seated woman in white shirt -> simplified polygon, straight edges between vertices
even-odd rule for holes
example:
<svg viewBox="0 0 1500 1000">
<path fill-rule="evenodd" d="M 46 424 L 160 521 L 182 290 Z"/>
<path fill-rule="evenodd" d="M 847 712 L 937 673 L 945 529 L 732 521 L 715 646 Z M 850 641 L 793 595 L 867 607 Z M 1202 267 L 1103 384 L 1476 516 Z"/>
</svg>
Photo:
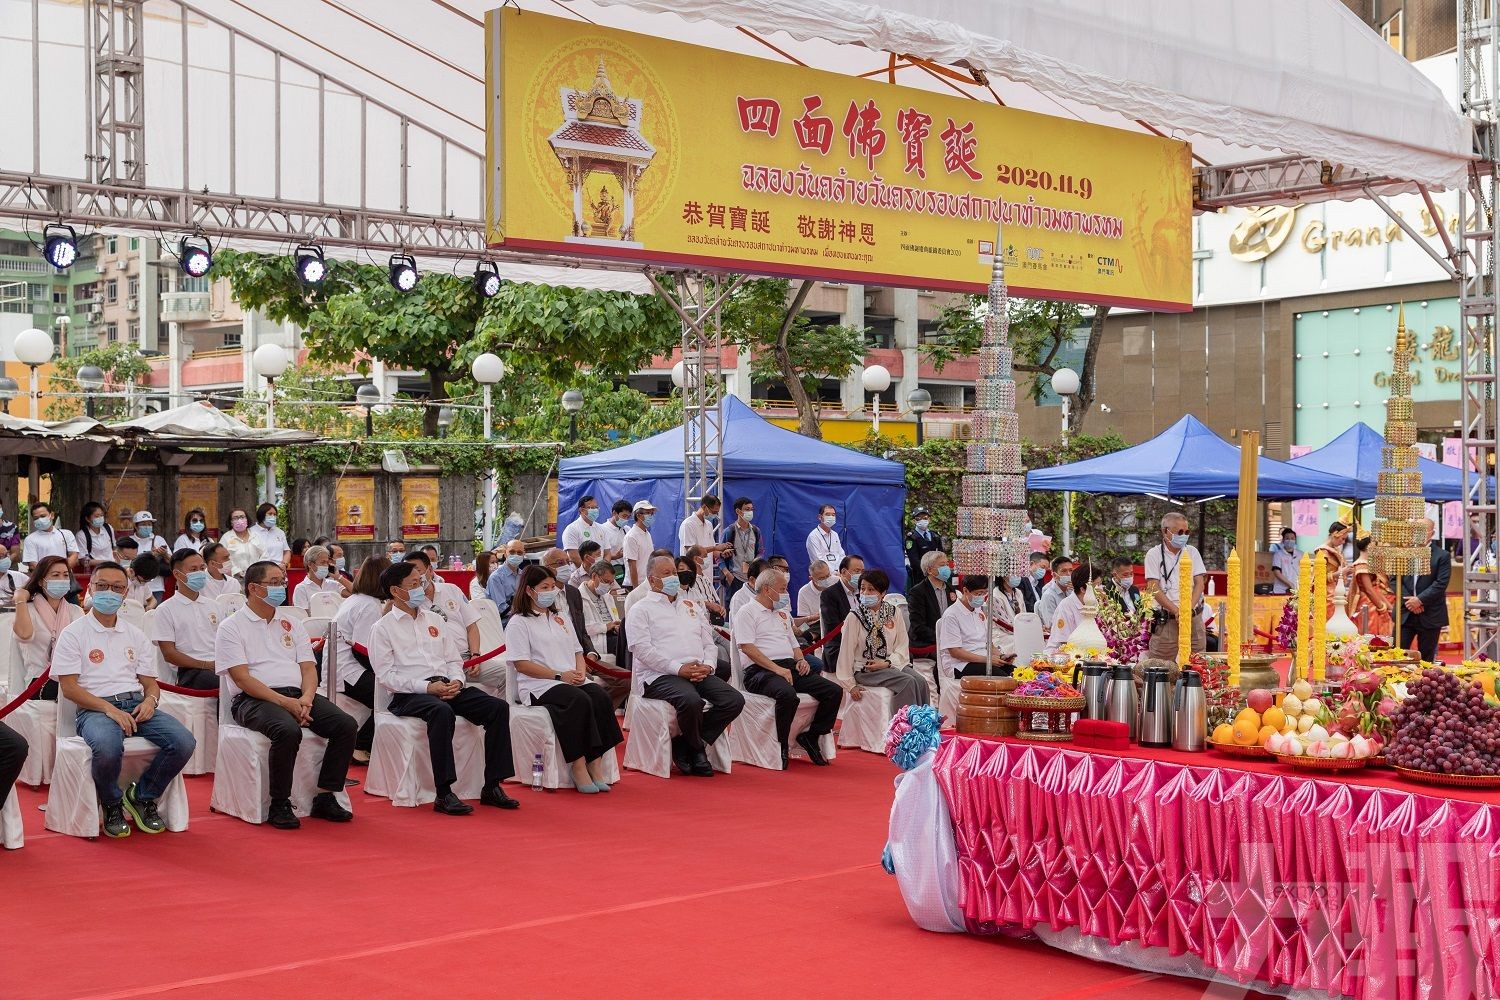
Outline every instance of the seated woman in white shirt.
<svg viewBox="0 0 1500 1000">
<path fill-rule="evenodd" d="M 220 542 L 225 545 L 230 557 L 231 574 L 237 578 L 242 578 L 248 567 L 263 558 L 263 551 L 260 543 L 249 529 L 250 522 L 245 508 L 233 508 L 230 513 L 228 524 L 230 530 L 221 535 Z"/>
<path fill-rule="evenodd" d="M 206 531 L 206 514 L 201 508 L 193 508 L 184 516 L 183 529 L 174 542 L 172 548 L 173 554 L 183 549 L 191 549 L 202 553 L 204 545 L 209 541 Z"/>
<path fill-rule="evenodd" d="M 82 610 L 65 599 L 76 587 L 76 582 L 64 557 L 47 555 L 36 564 L 25 584 L 14 592 L 15 612 L 14 633 L 19 645 L 24 671 L 23 682 L 28 685 L 50 667 L 53 649 L 57 638 L 65 627 L 83 616 Z M 58 685 L 55 679 L 47 682 L 33 698 L 50 701 L 56 701 Z"/>
<path fill-rule="evenodd" d="M 837 667 L 837 680 L 855 701 L 862 698 L 864 687 L 884 687 L 892 692 L 894 708 L 929 704 L 930 696 L 927 682 L 911 665 L 909 641 L 904 616 L 898 606 L 885 601 L 890 583 L 888 574 L 878 568 L 865 570 L 860 581 L 858 603 L 845 619 Z"/>
<path fill-rule="evenodd" d="M 339 645 L 336 664 L 336 679 L 343 694 L 371 710 L 371 716 L 358 730 L 354 759 L 358 762 L 368 762 L 373 739 L 374 677 L 368 656 L 370 636 L 375 624 L 386 611 L 388 603 L 382 595 L 381 576 L 392 563 L 382 555 L 365 559 L 357 574 L 351 596 L 341 604 L 333 619 Z"/>
<path fill-rule="evenodd" d="M 14 567 L 19 563 L 20 546 L 14 546 L 9 549 L 0 549 L 0 605 L 11 606 L 14 602 L 15 592 L 25 586 L 27 575 Z"/>
<path fill-rule="evenodd" d="M 116 540 L 112 526 L 108 522 L 107 509 L 99 502 L 88 502 L 82 509 L 79 522 L 80 526 L 76 534 L 79 550 L 79 568 L 86 570 L 95 563 L 113 560 Z"/>
<path fill-rule="evenodd" d="M 996 577 L 996 583 L 991 596 L 991 612 L 993 620 L 1002 627 L 1002 632 L 1013 633 L 1015 616 L 1025 611 L 1024 599 L 1019 589 L 1021 579 L 1020 575 L 1010 577 Z"/>
<path fill-rule="evenodd" d="M 476 557 L 474 567 L 475 574 L 468 587 L 469 600 L 473 601 L 487 596 L 486 587 L 492 569 L 493 559 L 493 554 L 489 552 L 479 552 Z"/>
<path fill-rule="evenodd" d="M 256 507 L 256 523 L 248 530 L 259 546 L 264 559 L 280 563 L 285 569 L 290 567 L 292 554 L 291 545 L 283 529 L 278 526 L 278 515 L 276 506 L 268 502 Z"/>
<path fill-rule="evenodd" d="M 524 703 L 547 707 L 564 759 L 569 763 L 576 790 L 586 794 L 611 790 L 603 775 L 602 757 L 623 741 L 610 696 L 599 685 L 588 682 L 588 667 L 572 625 L 555 610 L 564 600 L 554 573 L 542 566 L 530 566 L 522 574 L 512 605 L 512 614 L 505 631 L 506 655 L 517 671 L 518 692 Z"/>
<path fill-rule="evenodd" d="M 228 549 L 221 543 L 211 541 L 206 543 L 202 553 L 206 562 L 209 575 L 209 580 L 203 592 L 204 597 L 215 599 L 224 594 L 241 593 L 240 583 L 230 574 L 230 557 Z"/>
<path fill-rule="evenodd" d="M 346 598 L 350 592 L 334 575 L 331 552 L 325 547 L 313 545 L 303 550 L 303 557 L 306 574 L 293 590 L 293 605 L 304 610 L 309 610 L 312 596 L 317 593 L 331 593 Z"/>
</svg>

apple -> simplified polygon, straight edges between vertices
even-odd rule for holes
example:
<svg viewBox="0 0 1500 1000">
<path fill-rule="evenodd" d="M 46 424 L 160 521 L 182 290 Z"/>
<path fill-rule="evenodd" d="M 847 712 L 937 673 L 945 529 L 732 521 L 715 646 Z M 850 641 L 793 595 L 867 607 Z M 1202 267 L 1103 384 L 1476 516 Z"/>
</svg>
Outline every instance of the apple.
<svg viewBox="0 0 1500 1000">
<path fill-rule="evenodd" d="M 1264 689 L 1254 689 L 1247 695 L 1247 705 L 1261 715 L 1274 705 L 1274 696 L 1271 691 Z"/>
</svg>

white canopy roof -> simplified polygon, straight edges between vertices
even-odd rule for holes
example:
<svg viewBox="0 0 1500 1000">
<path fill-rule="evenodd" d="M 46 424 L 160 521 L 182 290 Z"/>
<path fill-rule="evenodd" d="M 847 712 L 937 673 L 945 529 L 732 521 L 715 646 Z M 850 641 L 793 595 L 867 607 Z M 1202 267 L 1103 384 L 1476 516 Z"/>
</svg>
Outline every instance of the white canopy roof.
<svg viewBox="0 0 1500 1000">
<path fill-rule="evenodd" d="M 198 401 L 109 425 L 110 430 L 117 433 L 136 432 L 153 444 L 169 447 L 216 447 L 226 449 L 265 447 L 281 444 L 304 443 L 316 440 L 317 436 L 309 432 L 289 429 L 270 430 L 252 427 L 208 402 Z"/>
</svg>

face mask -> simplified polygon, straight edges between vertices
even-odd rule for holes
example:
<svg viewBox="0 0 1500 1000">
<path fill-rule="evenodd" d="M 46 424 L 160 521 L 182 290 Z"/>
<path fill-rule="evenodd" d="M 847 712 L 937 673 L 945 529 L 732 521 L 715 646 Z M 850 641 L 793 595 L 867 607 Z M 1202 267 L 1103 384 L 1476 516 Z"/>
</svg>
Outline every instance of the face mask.
<svg viewBox="0 0 1500 1000">
<path fill-rule="evenodd" d="M 190 530 L 196 533 L 203 531 L 205 526 L 204 522 L 200 520 L 192 520 L 189 525 Z"/>
<path fill-rule="evenodd" d="M 1022 578 L 1019 576 L 1011 576 L 1006 578 L 1008 584 L 1011 588 L 1015 588 L 1020 585 Z"/>
<path fill-rule="evenodd" d="M 874 606 L 878 603 L 879 599 L 876 595 L 861 593 L 859 596 L 859 602 L 862 607 L 869 608 Z"/>
<path fill-rule="evenodd" d="M 783 592 L 776 600 L 773 605 L 774 610 L 786 610 L 790 605 L 789 595 Z"/>
<path fill-rule="evenodd" d="M 335 564 L 339 572 L 345 571 L 346 567 L 346 561 L 345 557 L 338 557 Z"/>
<path fill-rule="evenodd" d="M 319 580 L 326 579 L 329 574 L 329 567 L 326 565 L 320 565 L 314 568 L 313 573 L 314 577 Z"/>
<path fill-rule="evenodd" d="M 1036 581 L 1040 581 L 1044 579 L 1047 571 L 1045 567 L 1038 566 L 1032 570 L 1032 576 Z"/>
<path fill-rule="evenodd" d="M 0 556 L 0 573 L 9 571 L 12 565 L 12 561 L 8 555 L 4 556 Z"/>
<path fill-rule="evenodd" d="M 234 517 L 231 522 L 231 527 L 237 532 L 245 530 L 248 524 L 246 517 Z"/>
<path fill-rule="evenodd" d="M 745 510 L 741 512 L 741 516 L 745 523 L 750 524 L 753 520 L 754 514 L 754 510 Z"/>
<path fill-rule="evenodd" d="M 524 556 L 515 554 L 511 554 L 506 557 L 506 564 L 513 568 L 519 567 L 524 562 Z"/>
<path fill-rule="evenodd" d="M 836 578 L 834 576 L 830 575 L 814 582 L 815 587 L 819 590 L 825 590 L 834 583 Z"/>
<path fill-rule="evenodd" d="M 558 592 L 555 590 L 535 591 L 535 599 L 538 606 L 545 609 L 550 609 L 555 605 Z"/>
<path fill-rule="evenodd" d="M 153 530 L 151 526 L 145 525 L 138 525 L 135 530 L 137 536 L 143 539 L 147 539 L 152 536 Z"/>
<path fill-rule="evenodd" d="M 849 585 L 852 588 L 857 589 L 859 585 L 862 575 L 862 573 L 856 572 L 850 574 Z"/>
<path fill-rule="evenodd" d="M 1296 542 L 1284 542 L 1282 547 L 1286 552 L 1290 553 L 1296 550 Z"/>
<path fill-rule="evenodd" d="M 40 516 L 34 519 L 34 527 L 40 531 L 47 531 L 51 529 L 52 525 L 52 518 L 47 516 Z"/>
<path fill-rule="evenodd" d="M 392 564 L 400 563 L 404 560 L 405 552 L 390 552 L 388 557 Z"/>
<path fill-rule="evenodd" d="M 611 522 L 618 528 L 623 528 L 629 522 L 630 518 L 626 515 L 621 515 L 611 519 Z"/>
<path fill-rule="evenodd" d="M 966 606 L 973 610 L 977 611 L 982 608 L 984 601 L 984 595 L 981 593 L 964 593 L 964 599 Z"/>
<path fill-rule="evenodd" d="M 918 531 L 926 532 L 929 528 L 930 522 L 928 519 L 923 519 L 916 521 L 915 526 Z"/>
<path fill-rule="evenodd" d="M 92 604 L 94 609 L 103 615 L 114 615 L 123 604 L 124 596 L 112 591 L 100 591 L 93 594 Z"/>
<path fill-rule="evenodd" d="M 706 517 L 707 522 L 712 525 L 718 525 L 719 521 L 719 514 L 707 514 Z"/>
<path fill-rule="evenodd" d="M 1056 577 L 1056 582 L 1060 588 L 1068 588 L 1071 584 L 1071 574 L 1061 574 Z"/>
<path fill-rule="evenodd" d="M 67 580 L 52 579 L 45 581 L 45 588 L 47 595 L 55 599 L 60 599 L 66 597 L 71 589 L 71 583 Z"/>
<path fill-rule="evenodd" d="M 836 515 L 826 515 L 821 519 L 824 526 L 831 529 L 836 525 Z"/>
<path fill-rule="evenodd" d="M 102 516 L 93 516 L 90 521 L 91 526 L 95 529 L 99 529 L 104 526 L 105 520 Z"/>
<path fill-rule="evenodd" d="M 1180 549 L 1186 546 L 1189 541 L 1189 535 L 1184 533 L 1182 534 L 1174 534 L 1171 538 L 1170 543 L 1173 548 Z"/>
<path fill-rule="evenodd" d="M 267 587 L 264 602 L 273 607 L 278 607 L 284 604 L 287 595 L 285 585 Z"/>
<path fill-rule="evenodd" d="M 945 565 L 943 565 L 938 568 L 937 573 L 938 578 L 943 582 L 948 582 L 952 576 L 952 567 Z"/>
<path fill-rule="evenodd" d="M 687 588 L 693 587 L 696 582 L 697 574 L 690 570 L 684 570 L 678 572 L 678 579 L 682 587 Z"/>
<path fill-rule="evenodd" d="M 185 579 L 185 583 L 188 588 L 196 592 L 201 592 L 208 581 L 208 573 L 206 569 L 204 570 L 192 571 L 187 573 Z"/>
<path fill-rule="evenodd" d="M 427 605 L 427 597 L 422 587 L 408 589 L 406 592 L 406 603 L 415 610 L 419 610 Z"/>
<path fill-rule="evenodd" d="M 587 508 L 581 513 L 586 523 L 592 524 L 596 521 L 598 514 L 598 508 Z"/>
<path fill-rule="evenodd" d="M 226 564 L 222 563 L 218 563 L 216 564 L 209 564 L 210 571 L 216 576 L 222 578 L 225 574 L 225 568 Z"/>
<path fill-rule="evenodd" d="M 654 524 L 655 518 L 655 513 L 645 514 L 642 520 L 644 528 L 649 529 Z"/>
<path fill-rule="evenodd" d="M 272 529 L 276 527 L 277 523 L 277 515 L 273 514 L 267 514 L 262 522 L 267 529 Z"/>
<path fill-rule="evenodd" d="M 666 596 L 671 597 L 677 596 L 681 588 L 681 580 L 676 576 L 668 576 L 662 580 L 662 591 Z"/>
</svg>

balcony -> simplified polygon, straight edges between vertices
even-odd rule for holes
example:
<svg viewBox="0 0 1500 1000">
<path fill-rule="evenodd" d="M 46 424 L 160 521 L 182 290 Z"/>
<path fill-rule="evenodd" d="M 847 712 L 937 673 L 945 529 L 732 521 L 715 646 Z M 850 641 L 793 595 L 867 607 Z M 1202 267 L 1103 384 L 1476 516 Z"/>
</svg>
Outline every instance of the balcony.
<svg viewBox="0 0 1500 1000">
<path fill-rule="evenodd" d="M 211 296 L 208 291 L 165 292 L 160 296 L 161 308 L 160 320 L 167 322 L 188 323 L 209 321 L 215 318 L 212 313 L 211 304 Z"/>
</svg>

